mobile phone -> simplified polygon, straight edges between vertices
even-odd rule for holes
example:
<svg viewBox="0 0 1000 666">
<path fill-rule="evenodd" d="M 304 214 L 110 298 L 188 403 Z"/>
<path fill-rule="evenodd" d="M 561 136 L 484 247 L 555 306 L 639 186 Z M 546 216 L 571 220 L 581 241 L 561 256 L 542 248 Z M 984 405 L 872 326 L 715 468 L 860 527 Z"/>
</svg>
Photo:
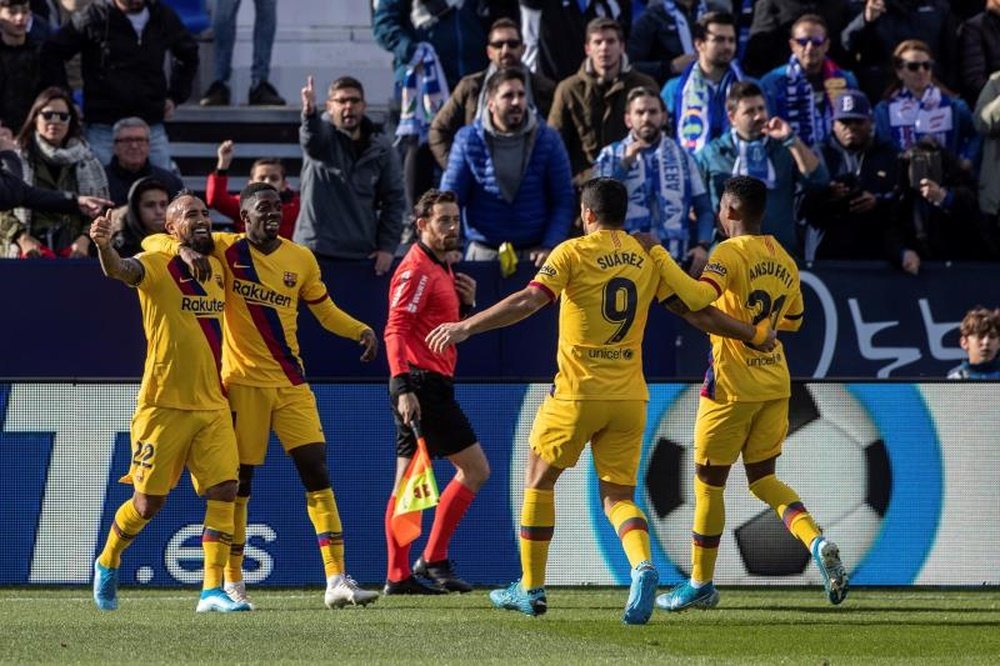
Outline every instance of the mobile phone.
<svg viewBox="0 0 1000 666">
<path fill-rule="evenodd" d="M 912 153 L 910 160 L 908 171 L 909 185 L 914 189 L 919 189 L 920 183 L 923 179 L 927 179 L 939 184 L 941 184 L 942 178 L 942 173 L 941 158 L 940 154 L 935 152 L 920 151 Z"/>
</svg>

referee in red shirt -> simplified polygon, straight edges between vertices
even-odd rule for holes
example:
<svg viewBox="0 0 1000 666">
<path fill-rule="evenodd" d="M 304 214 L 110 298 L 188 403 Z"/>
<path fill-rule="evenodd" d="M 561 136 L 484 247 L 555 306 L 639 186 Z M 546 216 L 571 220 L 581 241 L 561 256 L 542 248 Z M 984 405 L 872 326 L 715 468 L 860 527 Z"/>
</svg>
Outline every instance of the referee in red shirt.
<svg viewBox="0 0 1000 666">
<path fill-rule="evenodd" d="M 439 324 L 456 321 L 470 313 L 475 301 L 476 282 L 468 275 L 453 272 L 445 259 L 448 253 L 459 249 L 460 212 L 455 193 L 430 189 L 417 201 L 414 213 L 419 240 L 410 249 L 392 276 L 389 294 L 389 313 L 384 335 L 391 374 L 390 391 L 397 430 L 397 462 L 395 484 L 384 515 L 389 564 L 384 594 L 440 594 L 451 591 L 468 592 L 472 586 L 457 576 L 447 555 L 450 538 L 490 472 L 488 461 L 469 422 L 454 396 L 454 372 L 457 355 L 454 346 L 441 355 L 430 351 L 424 337 Z M 418 419 L 431 456 L 449 458 L 457 473 L 442 492 L 425 550 L 410 570 L 410 545 L 402 546 L 394 539 L 391 524 L 399 482 L 417 448 L 410 422 Z M 419 582 L 414 573 L 432 581 L 430 586 Z"/>
</svg>

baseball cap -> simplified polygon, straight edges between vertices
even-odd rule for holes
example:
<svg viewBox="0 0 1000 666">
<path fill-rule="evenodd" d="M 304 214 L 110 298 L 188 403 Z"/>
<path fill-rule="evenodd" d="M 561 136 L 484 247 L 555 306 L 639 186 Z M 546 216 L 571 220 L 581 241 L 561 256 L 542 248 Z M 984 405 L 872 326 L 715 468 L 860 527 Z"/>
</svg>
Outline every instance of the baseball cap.
<svg viewBox="0 0 1000 666">
<path fill-rule="evenodd" d="M 833 120 L 856 119 L 869 119 L 872 117 L 871 110 L 871 106 L 869 101 L 862 91 L 848 89 L 842 92 L 834 101 L 833 116 Z"/>
</svg>

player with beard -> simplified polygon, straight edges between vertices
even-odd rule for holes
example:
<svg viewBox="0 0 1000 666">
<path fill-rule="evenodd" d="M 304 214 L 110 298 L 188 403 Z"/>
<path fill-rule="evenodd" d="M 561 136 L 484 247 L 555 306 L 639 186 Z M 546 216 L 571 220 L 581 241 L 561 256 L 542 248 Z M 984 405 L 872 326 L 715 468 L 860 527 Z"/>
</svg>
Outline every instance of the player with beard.
<svg viewBox="0 0 1000 666">
<path fill-rule="evenodd" d="M 250 610 L 247 604 L 232 600 L 223 590 L 223 570 L 229 556 L 234 526 L 234 501 L 237 490 L 238 454 L 228 407 L 219 376 L 225 292 L 216 259 L 207 260 L 215 267 L 216 278 L 198 282 L 179 258 L 159 252 L 143 252 L 133 258 L 122 258 L 112 245 L 113 224 L 107 215 L 94 219 L 90 231 L 105 274 L 137 288 L 147 343 L 146 362 L 131 428 L 132 454 L 130 471 L 121 481 L 133 484 L 135 493 L 117 509 L 105 546 L 94 564 L 93 597 L 101 610 L 117 610 L 117 585 L 122 553 L 159 510 L 187 465 L 198 493 L 205 496 L 207 503 L 202 539 L 204 554 L 203 589 L 196 612 Z M 165 227 L 174 239 L 206 253 L 212 253 L 211 222 L 206 205 L 195 196 L 181 195 L 167 209 Z"/>
<path fill-rule="evenodd" d="M 430 189 L 420 198 L 415 207 L 415 224 L 419 240 L 408 252 L 398 267 L 390 284 L 389 318 L 385 329 L 385 343 L 391 372 L 390 391 L 397 428 L 397 464 L 394 488 L 386 509 L 385 526 L 388 554 L 388 570 L 384 594 L 438 594 L 448 591 L 468 592 L 472 587 L 457 576 L 447 556 L 449 542 L 460 521 L 490 474 L 488 461 L 465 414 L 454 398 L 453 379 L 457 354 L 453 348 L 441 355 L 430 352 L 424 337 L 441 323 L 455 321 L 469 314 L 474 306 L 476 283 L 469 275 L 453 272 L 444 257 L 459 247 L 460 211 L 454 192 Z M 399 544 L 390 528 L 400 481 L 417 448 L 411 424 L 419 420 L 431 456 L 447 457 L 457 471 L 442 493 L 426 548 L 411 570 L 409 562 L 410 545 Z M 430 587 L 417 581 L 414 572 L 434 582 Z"/>
<path fill-rule="evenodd" d="M 304 300 L 323 327 L 337 335 L 358 341 L 363 347 L 362 361 L 374 359 L 379 344 L 372 329 L 341 311 L 330 298 L 315 257 L 309 250 L 278 236 L 282 216 L 280 194 L 272 185 L 258 182 L 247 185 L 240 194 L 241 218 L 247 231 L 243 234 L 215 233 L 212 258 L 161 234 L 146 238 L 144 247 L 178 254 L 200 280 L 213 273 L 213 257 L 222 261 L 227 294 L 222 379 L 226 386 L 239 450 L 239 491 L 237 495 L 232 553 L 225 571 L 226 589 L 232 599 L 248 603 L 242 573 L 248 505 L 255 466 L 264 464 L 270 431 L 274 430 L 295 465 L 306 491 L 307 512 L 315 529 L 327 580 L 325 603 L 329 608 L 372 603 L 379 595 L 360 588 L 345 571 L 342 527 L 326 464 L 325 440 L 313 393 L 306 382 L 296 335 L 299 302 Z"/>
</svg>

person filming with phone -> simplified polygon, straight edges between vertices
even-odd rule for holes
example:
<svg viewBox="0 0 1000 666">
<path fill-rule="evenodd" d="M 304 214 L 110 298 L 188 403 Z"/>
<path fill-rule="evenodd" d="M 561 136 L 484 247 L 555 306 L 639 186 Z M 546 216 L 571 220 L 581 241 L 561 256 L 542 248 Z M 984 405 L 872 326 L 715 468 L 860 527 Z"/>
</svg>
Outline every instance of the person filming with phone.
<svg viewBox="0 0 1000 666">
<path fill-rule="evenodd" d="M 918 275 L 922 261 L 973 261 L 994 260 L 1000 256 L 996 233 L 987 227 L 978 209 L 975 183 L 970 173 L 960 166 L 958 158 L 930 138 L 924 138 L 900 156 L 898 178 L 900 183 L 899 212 L 887 235 L 887 247 L 890 259 L 908 273 Z"/>
</svg>

